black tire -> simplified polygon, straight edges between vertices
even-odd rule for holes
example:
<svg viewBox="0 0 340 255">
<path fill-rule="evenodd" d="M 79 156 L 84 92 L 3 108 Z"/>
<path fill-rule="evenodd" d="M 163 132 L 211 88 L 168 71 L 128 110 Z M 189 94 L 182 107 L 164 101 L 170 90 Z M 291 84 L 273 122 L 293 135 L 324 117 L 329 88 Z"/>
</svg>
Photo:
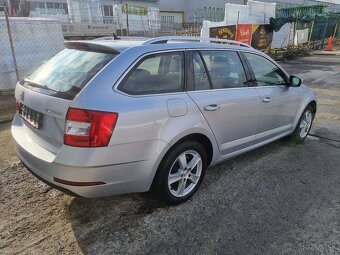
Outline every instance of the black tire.
<svg viewBox="0 0 340 255">
<path fill-rule="evenodd" d="M 207 165 L 207 158 L 205 150 L 203 146 L 199 143 L 195 141 L 185 141 L 177 145 L 165 156 L 160 165 L 155 178 L 153 190 L 157 196 L 161 201 L 171 205 L 180 203 L 184 202 L 190 198 L 196 192 L 200 185 L 203 179 Z M 200 156 L 202 164 L 201 174 L 197 182 L 191 191 L 187 194 L 183 196 L 179 197 L 172 195 L 173 189 L 171 192 L 168 184 L 168 178 L 171 170 L 173 170 L 179 156 L 188 151 L 192 151 L 197 152 Z M 191 186 L 191 181 L 187 183 Z M 190 159 L 186 159 L 189 161 L 190 164 Z"/>
<path fill-rule="evenodd" d="M 298 143 L 303 143 L 309 133 L 312 125 L 312 123 L 314 119 L 314 109 L 309 105 L 308 105 L 301 115 L 299 120 L 293 133 L 291 134 L 290 139 L 292 141 Z M 300 126 L 303 119 L 307 111 L 311 112 L 312 116 L 311 122 L 309 127 L 305 135 L 302 136 L 300 130 Z"/>
</svg>

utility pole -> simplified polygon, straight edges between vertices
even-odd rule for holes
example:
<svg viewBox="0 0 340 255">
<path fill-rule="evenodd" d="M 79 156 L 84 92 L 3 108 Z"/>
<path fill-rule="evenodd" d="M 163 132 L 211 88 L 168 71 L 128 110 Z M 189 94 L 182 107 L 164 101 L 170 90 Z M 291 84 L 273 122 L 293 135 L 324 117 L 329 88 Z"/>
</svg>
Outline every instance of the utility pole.
<svg viewBox="0 0 340 255">
<path fill-rule="evenodd" d="M 196 11 L 194 11 L 194 33 L 193 31 L 195 37 L 196 35 Z"/>
</svg>

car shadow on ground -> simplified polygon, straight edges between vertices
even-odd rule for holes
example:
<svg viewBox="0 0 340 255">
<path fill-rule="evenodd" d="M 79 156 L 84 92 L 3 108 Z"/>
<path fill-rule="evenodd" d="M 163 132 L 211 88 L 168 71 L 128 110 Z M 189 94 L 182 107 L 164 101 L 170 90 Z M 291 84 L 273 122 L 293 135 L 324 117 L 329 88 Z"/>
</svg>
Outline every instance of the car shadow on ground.
<svg viewBox="0 0 340 255">
<path fill-rule="evenodd" d="M 104 198 L 92 199 L 74 198 L 68 207 L 69 218 L 74 234 L 79 246 L 84 254 L 90 254 L 97 251 L 97 249 L 101 250 L 110 243 L 114 246 L 129 246 L 124 234 L 129 233 L 138 237 L 138 232 L 148 216 L 154 213 L 161 212 L 166 214 L 172 211 L 171 206 L 166 205 L 158 201 L 154 194 L 145 193 L 120 195 Z M 234 174 L 237 174 L 239 164 L 252 164 L 252 161 L 264 156 L 270 152 L 274 152 L 283 148 L 289 150 L 293 150 L 297 145 L 286 138 L 284 138 L 265 146 L 242 155 L 238 156 L 208 169 L 203 182 L 200 188 L 194 197 L 187 203 L 198 204 L 200 199 L 195 200 L 196 196 L 200 196 L 207 189 L 215 185 L 224 174 L 232 179 Z M 194 206 L 204 207 L 204 204 Z M 178 205 L 179 210 L 184 205 Z M 160 221 L 153 224 L 162 224 Z"/>
</svg>

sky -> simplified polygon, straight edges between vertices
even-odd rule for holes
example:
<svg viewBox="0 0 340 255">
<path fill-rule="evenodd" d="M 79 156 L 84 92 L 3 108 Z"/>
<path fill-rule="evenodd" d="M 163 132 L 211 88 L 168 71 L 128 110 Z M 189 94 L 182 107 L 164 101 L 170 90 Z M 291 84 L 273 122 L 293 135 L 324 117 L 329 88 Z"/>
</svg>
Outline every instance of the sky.
<svg viewBox="0 0 340 255">
<path fill-rule="evenodd" d="M 340 0 L 317 0 L 320 2 L 325 2 L 329 3 L 340 4 Z"/>
</svg>

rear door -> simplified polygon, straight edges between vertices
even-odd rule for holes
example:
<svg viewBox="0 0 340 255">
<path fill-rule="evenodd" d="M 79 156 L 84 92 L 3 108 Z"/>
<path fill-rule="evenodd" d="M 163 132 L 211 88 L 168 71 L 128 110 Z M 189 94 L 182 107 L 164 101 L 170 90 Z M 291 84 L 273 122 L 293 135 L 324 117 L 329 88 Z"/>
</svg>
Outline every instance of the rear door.
<svg viewBox="0 0 340 255">
<path fill-rule="evenodd" d="M 261 98 L 261 117 L 259 134 L 257 136 L 257 140 L 266 140 L 271 138 L 288 132 L 292 129 L 292 125 L 295 117 L 299 98 L 297 93 L 295 93 L 294 88 L 287 86 L 288 80 L 285 74 L 278 66 L 268 59 L 255 53 L 244 53 L 245 56 L 251 68 L 253 77 L 256 83 L 256 88 Z"/>
<path fill-rule="evenodd" d="M 255 135 L 258 131 L 260 111 L 260 99 L 256 90 L 252 85 L 250 77 L 245 70 L 238 53 L 234 51 L 222 50 L 203 50 L 201 51 L 192 52 L 192 80 L 193 86 L 192 91 L 188 92 L 190 96 L 196 103 L 209 124 L 214 134 L 220 149 L 222 155 L 232 153 L 243 149 L 253 144 L 255 139 Z"/>
<path fill-rule="evenodd" d="M 73 99 L 90 80 L 107 64 L 116 56 L 116 54 L 74 49 L 65 49 L 46 62 L 16 86 L 15 96 L 18 104 L 20 118 L 12 123 L 16 126 L 21 126 L 23 134 L 51 152 L 56 153 L 63 143 L 64 130 L 67 111 Z"/>
</svg>

